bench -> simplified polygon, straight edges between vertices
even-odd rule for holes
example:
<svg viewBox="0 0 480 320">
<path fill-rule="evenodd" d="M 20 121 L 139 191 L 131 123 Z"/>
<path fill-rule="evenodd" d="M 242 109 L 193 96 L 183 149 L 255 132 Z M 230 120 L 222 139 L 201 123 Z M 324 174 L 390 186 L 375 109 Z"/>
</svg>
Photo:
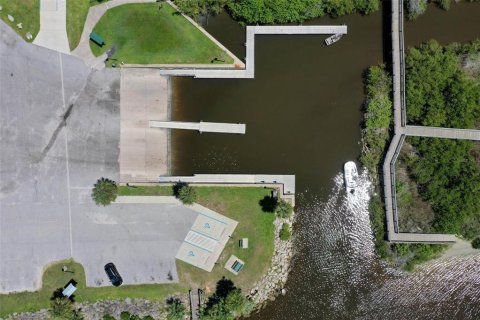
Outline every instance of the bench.
<svg viewBox="0 0 480 320">
<path fill-rule="evenodd" d="M 94 32 L 91 32 L 89 38 L 90 36 L 90 40 L 91 40 L 97 44 L 97 45 L 101 46 L 105 45 L 105 42 L 103 38 L 99 35 Z"/>
</svg>

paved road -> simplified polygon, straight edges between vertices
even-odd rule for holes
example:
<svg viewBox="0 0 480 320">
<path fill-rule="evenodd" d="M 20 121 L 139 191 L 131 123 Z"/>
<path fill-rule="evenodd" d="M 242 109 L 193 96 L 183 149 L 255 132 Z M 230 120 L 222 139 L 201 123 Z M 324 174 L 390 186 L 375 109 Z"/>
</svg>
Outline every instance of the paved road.
<svg viewBox="0 0 480 320">
<path fill-rule="evenodd" d="M 120 78 L 119 70 L 111 69 L 91 72 L 78 58 L 26 43 L 0 20 L 0 60 L 10 63 L 0 63 L 0 173 L 0 294 L 15 291 L 35 290 L 39 287 L 43 268 L 51 262 L 72 257 L 85 266 L 88 286 L 109 285 L 103 269 L 105 262 L 115 262 L 126 284 L 169 282 L 178 280 L 173 264 L 176 252 L 196 217 L 196 213 L 177 204 L 155 204 L 147 205 L 117 204 L 104 208 L 95 206 L 90 198 L 91 187 L 99 177 L 119 178 L 120 104 L 119 100 Z"/>
</svg>

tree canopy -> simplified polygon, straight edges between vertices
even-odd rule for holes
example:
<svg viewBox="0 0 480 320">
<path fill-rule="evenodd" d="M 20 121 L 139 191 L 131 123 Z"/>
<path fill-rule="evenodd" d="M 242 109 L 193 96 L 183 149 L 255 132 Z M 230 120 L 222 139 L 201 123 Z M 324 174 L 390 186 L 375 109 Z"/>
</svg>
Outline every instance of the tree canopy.
<svg viewBox="0 0 480 320">
<path fill-rule="evenodd" d="M 388 146 L 387 143 L 390 138 L 390 129 L 392 121 L 392 103 L 390 98 L 391 92 L 391 77 L 386 71 L 384 65 L 379 66 L 373 66 L 368 69 L 365 78 L 365 83 L 366 99 L 364 107 L 364 120 L 362 134 L 362 141 L 363 151 L 360 159 L 362 163 L 368 170 L 375 179 L 378 172 L 378 168 L 382 163 L 385 151 Z"/>
<path fill-rule="evenodd" d="M 407 119 L 415 124 L 427 126 L 465 128 L 474 128 L 480 117 L 480 100 L 479 79 L 469 78 L 461 68 L 460 57 L 466 53 L 479 49 L 478 41 L 465 45 L 456 44 L 443 47 L 433 40 L 416 48 L 410 49 L 406 58 L 406 81 Z M 411 143 L 415 148 L 416 152 L 410 156 L 408 163 L 409 170 L 419 185 L 419 194 L 431 204 L 435 212 L 434 229 L 439 232 L 460 233 L 468 237 L 476 235 L 480 230 L 473 230 L 467 226 L 473 220 L 479 220 L 480 210 L 480 169 L 474 154 L 474 143 L 470 141 L 433 138 L 411 138 Z"/>
<path fill-rule="evenodd" d="M 117 184 L 113 181 L 109 179 L 105 178 L 100 178 L 96 183 L 92 191 L 92 197 L 96 204 L 104 206 L 108 205 L 114 201 L 117 197 L 118 189 Z"/>
<path fill-rule="evenodd" d="M 196 16 L 212 12 L 219 12 L 222 8 L 226 8 L 236 20 L 249 24 L 259 23 L 264 24 L 298 22 L 302 22 L 308 19 L 324 16 L 326 14 L 333 16 L 339 16 L 359 12 L 366 15 L 379 9 L 379 0 L 192 0 L 176 0 L 175 2 L 183 12 L 192 16 Z"/>
</svg>

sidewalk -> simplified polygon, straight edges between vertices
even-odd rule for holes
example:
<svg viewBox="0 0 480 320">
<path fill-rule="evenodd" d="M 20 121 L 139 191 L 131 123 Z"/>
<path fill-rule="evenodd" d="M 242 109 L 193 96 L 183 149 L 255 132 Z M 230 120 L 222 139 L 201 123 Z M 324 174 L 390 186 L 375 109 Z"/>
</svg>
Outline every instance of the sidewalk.
<svg viewBox="0 0 480 320">
<path fill-rule="evenodd" d="M 70 52 L 66 28 L 66 0 L 40 0 L 40 30 L 33 43 L 37 45 L 63 53 L 69 54 Z"/>
<path fill-rule="evenodd" d="M 143 3 L 156 2 L 156 0 L 113 0 L 91 7 L 90 7 L 84 26 L 82 34 L 80 40 L 79 45 L 72 51 L 72 55 L 76 56 L 83 60 L 87 66 L 94 68 L 98 68 L 102 66 L 108 55 L 104 54 L 98 57 L 94 56 L 90 49 L 89 38 L 90 33 L 92 32 L 95 26 L 108 9 L 121 5 L 125 4 L 134 3 Z"/>
</svg>

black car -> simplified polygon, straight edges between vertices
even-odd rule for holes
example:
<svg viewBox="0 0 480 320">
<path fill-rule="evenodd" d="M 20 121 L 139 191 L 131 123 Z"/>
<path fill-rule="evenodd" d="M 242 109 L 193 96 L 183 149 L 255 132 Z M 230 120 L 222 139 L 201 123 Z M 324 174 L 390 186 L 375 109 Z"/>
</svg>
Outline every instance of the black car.
<svg viewBox="0 0 480 320">
<path fill-rule="evenodd" d="M 114 264 L 112 263 L 107 263 L 104 268 L 111 282 L 114 286 L 119 286 L 123 283 L 123 279 L 122 278 L 118 272 Z"/>
</svg>

